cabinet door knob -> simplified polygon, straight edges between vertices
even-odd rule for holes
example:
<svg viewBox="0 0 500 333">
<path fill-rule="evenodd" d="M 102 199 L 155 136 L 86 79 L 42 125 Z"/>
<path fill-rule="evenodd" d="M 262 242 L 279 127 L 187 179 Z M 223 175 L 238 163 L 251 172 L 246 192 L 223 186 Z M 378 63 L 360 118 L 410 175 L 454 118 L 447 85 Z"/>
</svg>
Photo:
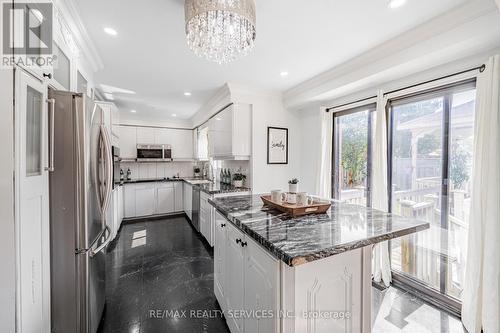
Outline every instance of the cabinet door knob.
<svg viewBox="0 0 500 333">
<path fill-rule="evenodd" d="M 247 246 L 247 242 L 241 242 L 241 246 L 243 247 Z"/>
<path fill-rule="evenodd" d="M 226 224 L 221 224 L 221 226 L 222 228 L 226 226 Z"/>
<path fill-rule="evenodd" d="M 240 239 L 236 239 L 236 242 L 237 244 L 242 242 L 242 240 Z"/>
<path fill-rule="evenodd" d="M 43 73 L 43 77 L 45 77 L 49 79 L 52 79 L 52 74 L 50 73 L 46 74 L 48 73 Z"/>
</svg>

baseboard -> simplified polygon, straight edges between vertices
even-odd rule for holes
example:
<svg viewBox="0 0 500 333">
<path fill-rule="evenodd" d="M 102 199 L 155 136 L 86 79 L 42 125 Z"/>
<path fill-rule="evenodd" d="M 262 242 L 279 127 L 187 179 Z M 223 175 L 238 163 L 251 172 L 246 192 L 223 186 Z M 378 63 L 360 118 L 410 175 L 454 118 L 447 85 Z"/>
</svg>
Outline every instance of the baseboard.
<svg viewBox="0 0 500 333">
<path fill-rule="evenodd" d="M 183 212 L 176 212 L 167 214 L 162 214 L 147 216 L 138 217 L 130 218 L 126 218 L 122 220 L 122 224 L 129 224 L 143 222 L 145 221 L 158 220 L 169 218 L 182 217 L 187 217 L 187 215 Z"/>
</svg>

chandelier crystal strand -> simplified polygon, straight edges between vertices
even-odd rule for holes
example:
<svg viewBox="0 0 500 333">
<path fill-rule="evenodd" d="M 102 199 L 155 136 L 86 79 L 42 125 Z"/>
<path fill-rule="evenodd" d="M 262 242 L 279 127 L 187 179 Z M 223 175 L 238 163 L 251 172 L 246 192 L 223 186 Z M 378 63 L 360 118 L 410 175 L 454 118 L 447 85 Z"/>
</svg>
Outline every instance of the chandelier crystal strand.
<svg viewBox="0 0 500 333">
<path fill-rule="evenodd" d="M 185 0 L 185 14 L 187 43 L 190 48 L 196 55 L 221 64 L 230 62 L 241 56 L 245 55 L 253 48 L 256 37 L 256 21 L 255 4 L 254 0 Z"/>
</svg>

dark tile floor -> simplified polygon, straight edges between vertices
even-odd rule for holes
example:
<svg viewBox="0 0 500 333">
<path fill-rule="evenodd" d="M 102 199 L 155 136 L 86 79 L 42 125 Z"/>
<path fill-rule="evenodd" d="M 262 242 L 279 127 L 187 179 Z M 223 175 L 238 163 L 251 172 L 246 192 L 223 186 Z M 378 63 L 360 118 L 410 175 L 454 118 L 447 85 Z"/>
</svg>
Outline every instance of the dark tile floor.
<svg viewBox="0 0 500 333">
<path fill-rule="evenodd" d="M 219 314 L 210 319 L 220 310 L 213 293 L 213 252 L 193 229 L 184 217 L 176 217 L 164 220 L 154 220 L 131 224 L 124 224 L 117 238 L 111 245 L 108 251 L 107 302 L 100 333 L 190 333 L 229 332 L 224 320 Z M 373 288 L 372 320 L 374 333 L 410 332 L 449 333 L 464 333 L 460 320 L 427 304 L 421 300 L 397 289 L 391 287 L 383 291 Z M 195 319 L 189 318 L 189 310 L 212 310 L 201 314 L 201 318 Z M 179 310 L 177 318 L 174 312 L 166 313 L 165 310 Z M 188 310 L 186 319 L 182 315 L 182 310 Z"/>
<path fill-rule="evenodd" d="M 131 224 L 124 224 L 117 238 L 111 245 L 108 251 L 107 266 L 108 266 L 106 311 L 101 326 L 101 333 L 152 333 L 175 332 L 204 333 L 215 332 L 220 333 L 229 332 L 224 320 L 219 314 L 220 309 L 213 292 L 213 253 L 195 232 L 183 216 L 169 219 L 147 221 Z M 213 310 L 209 313 L 205 312 L 197 319 L 188 318 L 190 310 Z M 182 310 L 188 310 L 186 314 L 187 318 L 183 318 Z M 163 311 L 175 311 L 168 313 Z"/>
</svg>

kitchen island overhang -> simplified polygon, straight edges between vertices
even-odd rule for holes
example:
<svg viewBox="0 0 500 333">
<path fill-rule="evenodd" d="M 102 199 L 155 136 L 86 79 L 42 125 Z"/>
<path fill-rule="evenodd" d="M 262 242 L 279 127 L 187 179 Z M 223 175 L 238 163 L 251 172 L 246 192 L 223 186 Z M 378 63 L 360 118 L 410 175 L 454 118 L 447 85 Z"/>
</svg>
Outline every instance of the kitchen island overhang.
<svg viewBox="0 0 500 333">
<path fill-rule="evenodd" d="M 209 200 L 217 211 L 216 228 L 227 246 L 222 248 L 220 243 L 214 254 L 216 295 L 224 311 L 239 310 L 233 307 L 258 304 L 266 310 L 271 310 L 281 314 L 294 314 L 260 320 L 250 319 L 237 322 L 227 321 L 232 332 L 254 332 L 243 328 L 263 326 L 269 332 L 371 332 L 371 268 L 372 246 L 380 242 L 428 229 L 430 224 L 411 218 L 405 218 L 365 207 L 332 201 L 332 206 L 326 214 L 292 218 L 282 213 L 264 206 L 259 196 L 248 195 Z M 236 289 L 233 276 L 239 270 L 227 269 L 224 277 L 217 269 L 221 270 L 223 250 L 229 253 L 223 257 L 231 259 L 236 251 L 247 266 L 239 280 L 249 295 L 233 297 Z M 263 283 L 262 290 L 248 289 L 245 285 Z M 250 244 L 247 250 L 234 247 L 235 244 Z M 225 280 L 229 281 L 225 293 L 219 292 Z M 267 264 L 265 269 L 259 269 L 259 260 Z M 226 226 L 228 221 L 232 230 L 224 231 L 222 225 Z M 259 275 L 262 281 L 249 281 Z M 261 303 L 258 298 L 269 300 Z M 261 275 L 249 274 L 260 271 Z M 234 259 L 231 267 L 237 264 Z"/>
</svg>

